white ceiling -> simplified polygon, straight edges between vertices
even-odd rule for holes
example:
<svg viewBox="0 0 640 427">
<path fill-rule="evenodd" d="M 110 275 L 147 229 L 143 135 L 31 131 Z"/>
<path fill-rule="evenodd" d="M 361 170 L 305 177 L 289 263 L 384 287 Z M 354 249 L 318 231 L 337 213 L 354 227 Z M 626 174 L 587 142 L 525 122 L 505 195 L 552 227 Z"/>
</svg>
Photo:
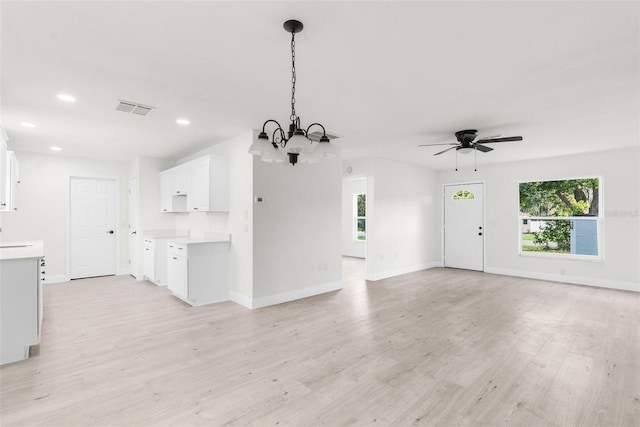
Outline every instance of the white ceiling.
<svg viewBox="0 0 640 427">
<path fill-rule="evenodd" d="M 343 137 L 336 141 L 345 157 L 380 156 L 437 168 L 453 167 L 455 152 L 433 157 L 442 147 L 417 148 L 418 144 L 454 141 L 453 131 L 476 127 L 481 135 L 522 135 L 525 141 L 495 145 L 493 153 L 478 153 L 479 164 L 568 154 L 640 145 L 640 2 L 323 2 L 213 2 L 209 1 L 29 2 L 1 1 L 1 122 L 10 138 L 10 149 L 50 153 L 49 146 L 61 146 L 63 154 L 127 160 L 137 156 L 175 158 L 229 138 L 272 118 L 284 123 L 290 115 L 290 35 L 281 28 L 284 21 L 295 17 L 306 25 L 296 39 L 297 90 L 295 107 L 305 126 L 317 121 Z M 157 107 L 147 118 L 115 111 L 119 98 Z M 72 93 L 78 100 L 71 105 L 56 100 L 57 93 Z M 179 117 L 189 118 L 191 125 L 183 128 L 174 122 Z M 37 128 L 24 128 L 22 122 L 35 123 Z"/>
</svg>

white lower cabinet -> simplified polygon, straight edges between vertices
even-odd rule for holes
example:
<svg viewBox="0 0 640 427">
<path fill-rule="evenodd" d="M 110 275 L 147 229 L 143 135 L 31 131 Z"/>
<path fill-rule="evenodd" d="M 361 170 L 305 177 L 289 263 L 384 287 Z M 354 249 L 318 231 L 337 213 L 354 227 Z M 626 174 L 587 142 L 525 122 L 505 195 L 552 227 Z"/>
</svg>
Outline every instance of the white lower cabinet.
<svg viewBox="0 0 640 427">
<path fill-rule="evenodd" d="M 18 259 L 0 260 L 0 310 L 1 316 L 0 329 L 0 364 L 10 363 L 28 358 L 30 346 L 39 344 L 43 310 L 42 293 L 43 270 L 44 264 L 43 258 Z"/>
<path fill-rule="evenodd" d="M 229 241 L 219 242 L 195 242 L 185 243 L 169 242 L 167 252 L 167 278 L 168 286 L 175 296 L 194 306 L 228 300 L 229 294 Z"/>
</svg>

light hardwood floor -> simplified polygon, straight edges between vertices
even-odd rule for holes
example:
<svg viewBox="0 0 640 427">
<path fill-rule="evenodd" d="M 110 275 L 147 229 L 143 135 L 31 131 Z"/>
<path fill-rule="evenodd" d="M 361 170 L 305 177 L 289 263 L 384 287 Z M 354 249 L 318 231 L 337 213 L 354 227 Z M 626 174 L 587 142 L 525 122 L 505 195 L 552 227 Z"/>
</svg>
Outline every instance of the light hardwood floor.
<svg viewBox="0 0 640 427">
<path fill-rule="evenodd" d="M 362 278 L 362 261 L 344 258 L 344 290 L 252 311 L 230 302 L 194 308 L 186 306 L 162 288 L 127 277 L 109 277 L 45 286 L 45 315 L 42 340 L 38 353 L 29 360 L 1 367 L 1 426 L 25 425 L 82 426 L 123 425 L 331 425 L 463 425 L 640 426 L 640 294 L 463 271 L 437 268 L 368 284 Z"/>
</svg>

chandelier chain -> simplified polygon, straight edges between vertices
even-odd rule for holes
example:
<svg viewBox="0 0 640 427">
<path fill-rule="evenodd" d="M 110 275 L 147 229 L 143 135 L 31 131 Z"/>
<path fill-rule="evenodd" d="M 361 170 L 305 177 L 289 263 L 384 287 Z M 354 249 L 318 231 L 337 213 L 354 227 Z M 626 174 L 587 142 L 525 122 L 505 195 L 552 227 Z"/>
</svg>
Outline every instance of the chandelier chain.
<svg viewBox="0 0 640 427">
<path fill-rule="evenodd" d="M 290 119 L 295 125 L 297 117 L 295 110 L 295 90 L 296 80 L 295 57 L 295 33 L 292 33 L 291 45 L 292 67 L 292 76 L 291 80 L 292 84 L 291 107 L 291 114 Z"/>
</svg>

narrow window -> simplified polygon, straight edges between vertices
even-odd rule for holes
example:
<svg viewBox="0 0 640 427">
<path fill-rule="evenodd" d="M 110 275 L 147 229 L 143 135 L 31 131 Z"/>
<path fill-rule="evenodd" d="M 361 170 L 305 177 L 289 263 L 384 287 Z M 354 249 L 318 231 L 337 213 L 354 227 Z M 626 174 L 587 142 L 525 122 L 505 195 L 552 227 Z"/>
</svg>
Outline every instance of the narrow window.
<svg viewBox="0 0 640 427">
<path fill-rule="evenodd" d="M 357 241 L 366 241 L 366 194 L 360 193 L 362 194 L 354 194 L 354 240 Z"/>
<path fill-rule="evenodd" d="M 602 218 L 600 214 L 600 202 L 602 195 L 599 177 L 550 181 L 523 182 L 519 184 L 520 255 L 549 254 L 560 256 L 591 257 L 596 258 L 600 256 L 602 244 L 601 239 Z"/>
</svg>

